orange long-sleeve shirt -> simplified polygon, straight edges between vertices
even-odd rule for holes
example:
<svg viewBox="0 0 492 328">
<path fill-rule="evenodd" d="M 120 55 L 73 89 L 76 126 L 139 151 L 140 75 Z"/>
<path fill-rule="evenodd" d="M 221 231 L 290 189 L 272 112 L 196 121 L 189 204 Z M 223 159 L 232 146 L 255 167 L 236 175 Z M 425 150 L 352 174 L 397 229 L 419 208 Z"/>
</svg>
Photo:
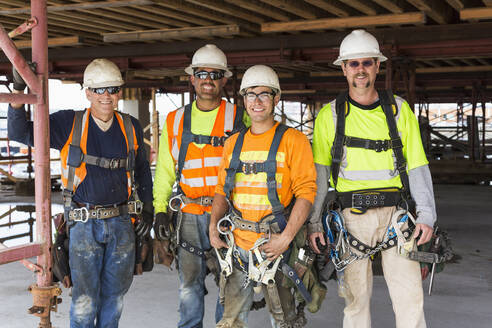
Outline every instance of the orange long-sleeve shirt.
<svg viewBox="0 0 492 328">
<path fill-rule="evenodd" d="M 311 148 L 309 142 L 304 134 L 294 129 L 287 129 L 280 143 L 276 158 L 277 162 L 277 171 L 276 175 L 277 187 L 280 202 L 285 206 L 289 205 L 293 197 L 305 199 L 313 203 L 316 193 L 316 175 Z M 242 214 L 243 219 L 255 222 L 259 222 L 265 216 L 272 213 L 272 208 L 267 196 L 266 173 L 262 172 L 255 174 L 236 173 L 234 187 L 231 194 L 232 203 Z M 246 133 L 240 156 L 240 160 L 247 163 L 264 162 L 267 158 L 278 122 L 271 129 L 260 135 L 253 135 L 250 130 Z M 214 192 L 226 196 L 223 189 L 225 181 L 226 173 L 238 135 L 238 133 L 229 138 L 225 143 L 222 160 L 219 168 L 218 183 Z M 247 250 L 251 248 L 260 236 L 258 233 L 236 229 L 234 233 L 235 241 L 238 246 Z"/>
</svg>

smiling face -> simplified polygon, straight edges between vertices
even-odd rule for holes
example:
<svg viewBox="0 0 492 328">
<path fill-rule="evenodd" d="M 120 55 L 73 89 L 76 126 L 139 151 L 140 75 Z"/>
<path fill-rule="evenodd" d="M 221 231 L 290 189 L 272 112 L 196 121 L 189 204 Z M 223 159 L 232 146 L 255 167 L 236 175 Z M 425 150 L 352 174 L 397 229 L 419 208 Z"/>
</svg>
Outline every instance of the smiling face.
<svg viewBox="0 0 492 328">
<path fill-rule="evenodd" d="M 223 77 L 217 80 L 212 80 L 210 76 L 203 80 L 193 75 L 190 76 L 190 80 L 195 90 L 196 95 L 198 100 L 207 101 L 220 101 L 222 88 L 223 88 L 227 81 L 227 78 Z M 204 71 L 208 72 L 219 71 L 218 69 L 210 68 L 200 68 L 195 68 L 195 73 Z"/>
<path fill-rule="evenodd" d="M 259 86 L 247 89 L 244 97 L 244 101 L 247 112 L 251 119 L 252 124 L 259 123 L 266 123 L 274 121 L 273 115 L 274 109 L 278 102 L 280 97 L 279 95 L 275 95 L 272 89 L 268 87 Z"/>
<path fill-rule="evenodd" d="M 112 116 L 114 111 L 118 106 L 118 102 L 122 95 L 122 90 L 115 94 L 109 94 L 108 90 L 102 94 L 98 94 L 92 91 L 88 88 L 86 91 L 86 96 L 91 104 L 91 113 L 97 118 L 103 121 L 108 121 Z"/>
<path fill-rule="evenodd" d="M 349 85 L 349 89 L 355 89 L 359 91 L 367 90 L 368 91 L 374 89 L 375 80 L 378 72 L 379 74 L 379 68 L 380 62 L 372 58 L 362 58 L 358 59 L 353 59 L 342 62 L 342 69 L 347 80 Z"/>
</svg>

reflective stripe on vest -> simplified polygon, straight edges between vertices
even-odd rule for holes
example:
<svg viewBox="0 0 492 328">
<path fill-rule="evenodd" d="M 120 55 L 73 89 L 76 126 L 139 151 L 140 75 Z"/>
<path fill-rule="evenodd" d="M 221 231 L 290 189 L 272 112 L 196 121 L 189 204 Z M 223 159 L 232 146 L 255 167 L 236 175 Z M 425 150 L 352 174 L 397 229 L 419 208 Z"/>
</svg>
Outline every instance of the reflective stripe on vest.
<svg viewBox="0 0 492 328">
<path fill-rule="evenodd" d="M 70 144 L 71 146 L 74 134 L 75 122 L 77 116 L 81 112 L 76 112 L 74 118 L 71 131 L 66 143 L 60 152 L 61 166 L 61 176 L 63 187 L 67 189 L 69 180 L 69 168 L 68 163 Z M 87 142 L 90 111 L 89 107 L 82 115 L 80 144 L 78 144 L 83 154 L 87 154 Z M 73 176 L 73 185 L 71 188 L 73 193 L 86 177 L 87 171 L 85 162 L 81 162 L 80 166 L 75 168 L 75 173 Z M 115 116 L 126 142 L 127 153 L 130 151 L 128 142 L 128 138 L 124 124 L 124 120 L 122 115 L 128 115 L 115 112 Z M 132 184 L 131 173 L 128 169 L 126 172 L 127 176 L 128 195 L 130 198 L 131 192 L 131 186 Z M 133 147 L 135 152 L 138 150 L 138 145 L 134 127 L 132 125 L 133 135 Z"/>
<path fill-rule="evenodd" d="M 183 194 L 190 198 L 197 198 L 203 196 L 213 196 L 218 180 L 218 169 L 222 158 L 223 146 L 213 146 L 209 144 L 205 144 L 204 148 L 199 148 L 193 141 L 188 146 L 182 170 L 180 175 L 177 179 Z M 183 124 L 185 112 L 185 107 L 183 107 L 169 114 L 167 122 L 167 126 L 169 134 L 169 141 L 170 151 L 174 161 L 178 164 L 183 132 Z M 222 100 L 218 110 L 214 125 L 212 130 L 210 136 L 220 137 L 227 136 L 234 130 L 234 123 L 237 110 L 235 105 Z M 196 214 L 202 214 L 204 210 L 208 210 L 211 206 L 205 207 L 198 204 L 182 204 L 182 210 L 189 213 Z"/>
<path fill-rule="evenodd" d="M 348 147 L 344 144 L 343 149 L 342 160 L 340 165 L 339 176 L 344 179 L 354 181 L 381 180 L 389 180 L 394 178 L 398 176 L 399 174 L 398 170 L 396 170 L 397 165 L 396 162 L 396 157 L 393 151 L 391 155 L 393 159 L 393 169 L 373 170 L 347 170 L 348 163 L 347 158 Z M 395 96 L 395 98 L 397 105 L 397 112 L 395 116 L 396 123 L 398 121 L 400 116 L 401 110 L 402 105 L 404 101 L 401 97 Z M 331 108 L 335 131 L 336 131 L 337 121 L 336 104 L 336 100 L 333 100 L 330 104 L 330 108 Z M 399 132 L 399 133 L 401 137 L 401 133 Z"/>
</svg>

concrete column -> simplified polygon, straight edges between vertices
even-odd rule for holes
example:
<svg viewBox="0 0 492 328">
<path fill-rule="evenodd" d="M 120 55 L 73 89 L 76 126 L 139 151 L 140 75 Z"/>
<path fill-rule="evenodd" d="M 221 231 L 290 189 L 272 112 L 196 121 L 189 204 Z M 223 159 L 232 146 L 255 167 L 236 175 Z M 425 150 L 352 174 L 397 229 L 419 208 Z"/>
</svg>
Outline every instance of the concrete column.
<svg viewBox="0 0 492 328">
<path fill-rule="evenodd" d="M 127 113 L 139 120 L 140 124 L 144 130 L 144 137 L 149 143 L 145 142 L 145 146 L 146 152 L 149 158 L 151 153 L 150 144 L 150 112 L 149 107 L 151 96 L 151 91 L 146 89 L 132 88 L 123 89 L 123 97 L 122 104 L 120 109 L 123 113 Z"/>
</svg>

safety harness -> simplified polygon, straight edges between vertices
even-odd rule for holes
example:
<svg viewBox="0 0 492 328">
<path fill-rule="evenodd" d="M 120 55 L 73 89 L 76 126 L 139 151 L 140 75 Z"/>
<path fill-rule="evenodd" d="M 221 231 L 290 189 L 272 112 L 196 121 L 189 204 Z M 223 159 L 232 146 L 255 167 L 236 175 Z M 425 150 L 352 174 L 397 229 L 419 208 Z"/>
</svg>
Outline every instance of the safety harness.
<svg viewBox="0 0 492 328">
<path fill-rule="evenodd" d="M 141 214 L 143 205 L 139 199 L 136 191 L 137 187 L 134 176 L 135 162 L 136 157 L 133 136 L 133 126 L 130 115 L 123 113 L 118 113 L 122 117 L 124 127 L 128 142 L 128 154 L 126 158 L 113 158 L 111 159 L 84 154 L 80 146 L 84 123 L 89 119 L 89 111 L 75 111 L 72 139 L 68 152 L 67 163 L 68 169 L 67 184 L 63 191 L 64 206 L 65 212 L 69 214 L 67 220 L 71 220 L 77 222 L 87 222 L 88 219 L 105 219 L 127 214 Z M 84 163 L 112 170 L 123 168 L 129 173 L 129 178 L 131 191 L 129 201 L 125 204 L 102 207 L 97 205 L 93 207 L 78 206 L 72 200 L 75 189 L 78 184 L 75 180 L 75 170 Z"/>
<path fill-rule="evenodd" d="M 229 227 L 228 244 L 232 245 L 224 255 L 217 251 L 221 267 L 221 282 L 220 291 L 224 290 L 227 277 L 232 273 L 231 263 L 248 276 L 242 287 L 245 288 L 252 280 L 255 284 L 254 291 L 259 292 L 263 284 L 266 288 L 270 301 L 271 313 L 278 322 L 284 322 L 284 314 L 282 309 L 275 279 L 276 271 L 281 271 L 299 291 L 306 303 L 310 303 L 313 299 L 295 270 L 286 263 L 285 259 L 289 260 L 290 249 L 273 261 L 267 260 L 258 248 L 269 240 L 265 238 L 259 238 L 249 251 L 248 268 L 245 267 L 233 242 L 232 230 L 237 229 L 267 234 L 274 233 L 281 233 L 287 225 L 288 211 L 290 207 L 285 208 L 281 203 L 278 196 L 276 179 L 277 165 L 276 157 L 281 140 L 288 127 L 280 123 L 276 128 L 272 143 L 267 156 L 267 160 L 263 162 L 247 163 L 240 160 L 240 155 L 247 130 L 241 131 L 236 141 L 228 168 L 223 189 L 229 204 L 229 213 L 219 221 L 218 229 L 222 234 L 224 230 L 219 227 L 225 222 Z M 272 208 L 272 214 L 268 215 L 257 222 L 244 220 L 238 210 L 234 208 L 230 200 L 231 194 L 235 184 L 236 173 L 256 174 L 262 172 L 267 174 L 267 195 Z"/>
<path fill-rule="evenodd" d="M 189 104 L 184 107 L 183 120 L 183 130 L 181 138 L 181 144 L 178 157 L 176 173 L 176 191 L 169 201 L 169 208 L 175 212 L 180 212 L 178 206 L 173 202 L 178 201 L 184 204 L 194 203 L 204 206 L 211 206 L 213 197 L 207 196 L 203 196 L 196 198 L 190 198 L 185 195 L 180 185 L 181 175 L 184 166 L 187 153 L 190 143 L 210 145 L 213 147 L 223 147 L 225 142 L 229 136 L 246 128 L 243 122 L 244 108 L 237 106 L 232 128 L 232 132 L 227 126 L 227 119 L 224 128 L 224 136 L 213 136 L 194 134 L 191 130 L 191 119 L 192 105 Z M 185 240 L 181 240 L 179 234 L 181 213 L 178 213 L 176 240 L 177 244 L 188 252 L 200 257 L 205 257 L 206 251 L 197 246 L 190 243 Z M 234 106 L 234 105 L 226 102 L 226 106 Z"/>
<path fill-rule="evenodd" d="M 381 106 L 385 115 L 389 131 L 390 139 L 382 140 L 377 140 L 365 139 L 346 135 L 345 130 L 346 116 L 348 116 L 350 109 L 347 91 L 340 93 L 336 99 L 336 131 L 332 149 L 332 178 L 333 186 L 336 190 L 337 182 L 343 155 L 343 147 L 361 148 L 368 149 L 378 152 L 392 150 L 396 159 L 396 163 L 395 168 L 398 172 L 401 180 L 402 188 L 398 190 L 386 190 L 382 189 L 372 190 L 364 190 L 348 192 L 340 192 L 336 191 L 336 200 L 341 209 L 348 208 L 356 209 L 362 214 L 369 208 L 400 205 L 404 204 L 411 212 L 415 207 L 415 203 L 412 198 L 410 192 L 409 178 L 406 169 L 407 163 L 403 153 L 403 144 L 398 132 L 395 117 L 398 110 L 394 96 L 390 90 L 378 91 Z"/>
</svg>

